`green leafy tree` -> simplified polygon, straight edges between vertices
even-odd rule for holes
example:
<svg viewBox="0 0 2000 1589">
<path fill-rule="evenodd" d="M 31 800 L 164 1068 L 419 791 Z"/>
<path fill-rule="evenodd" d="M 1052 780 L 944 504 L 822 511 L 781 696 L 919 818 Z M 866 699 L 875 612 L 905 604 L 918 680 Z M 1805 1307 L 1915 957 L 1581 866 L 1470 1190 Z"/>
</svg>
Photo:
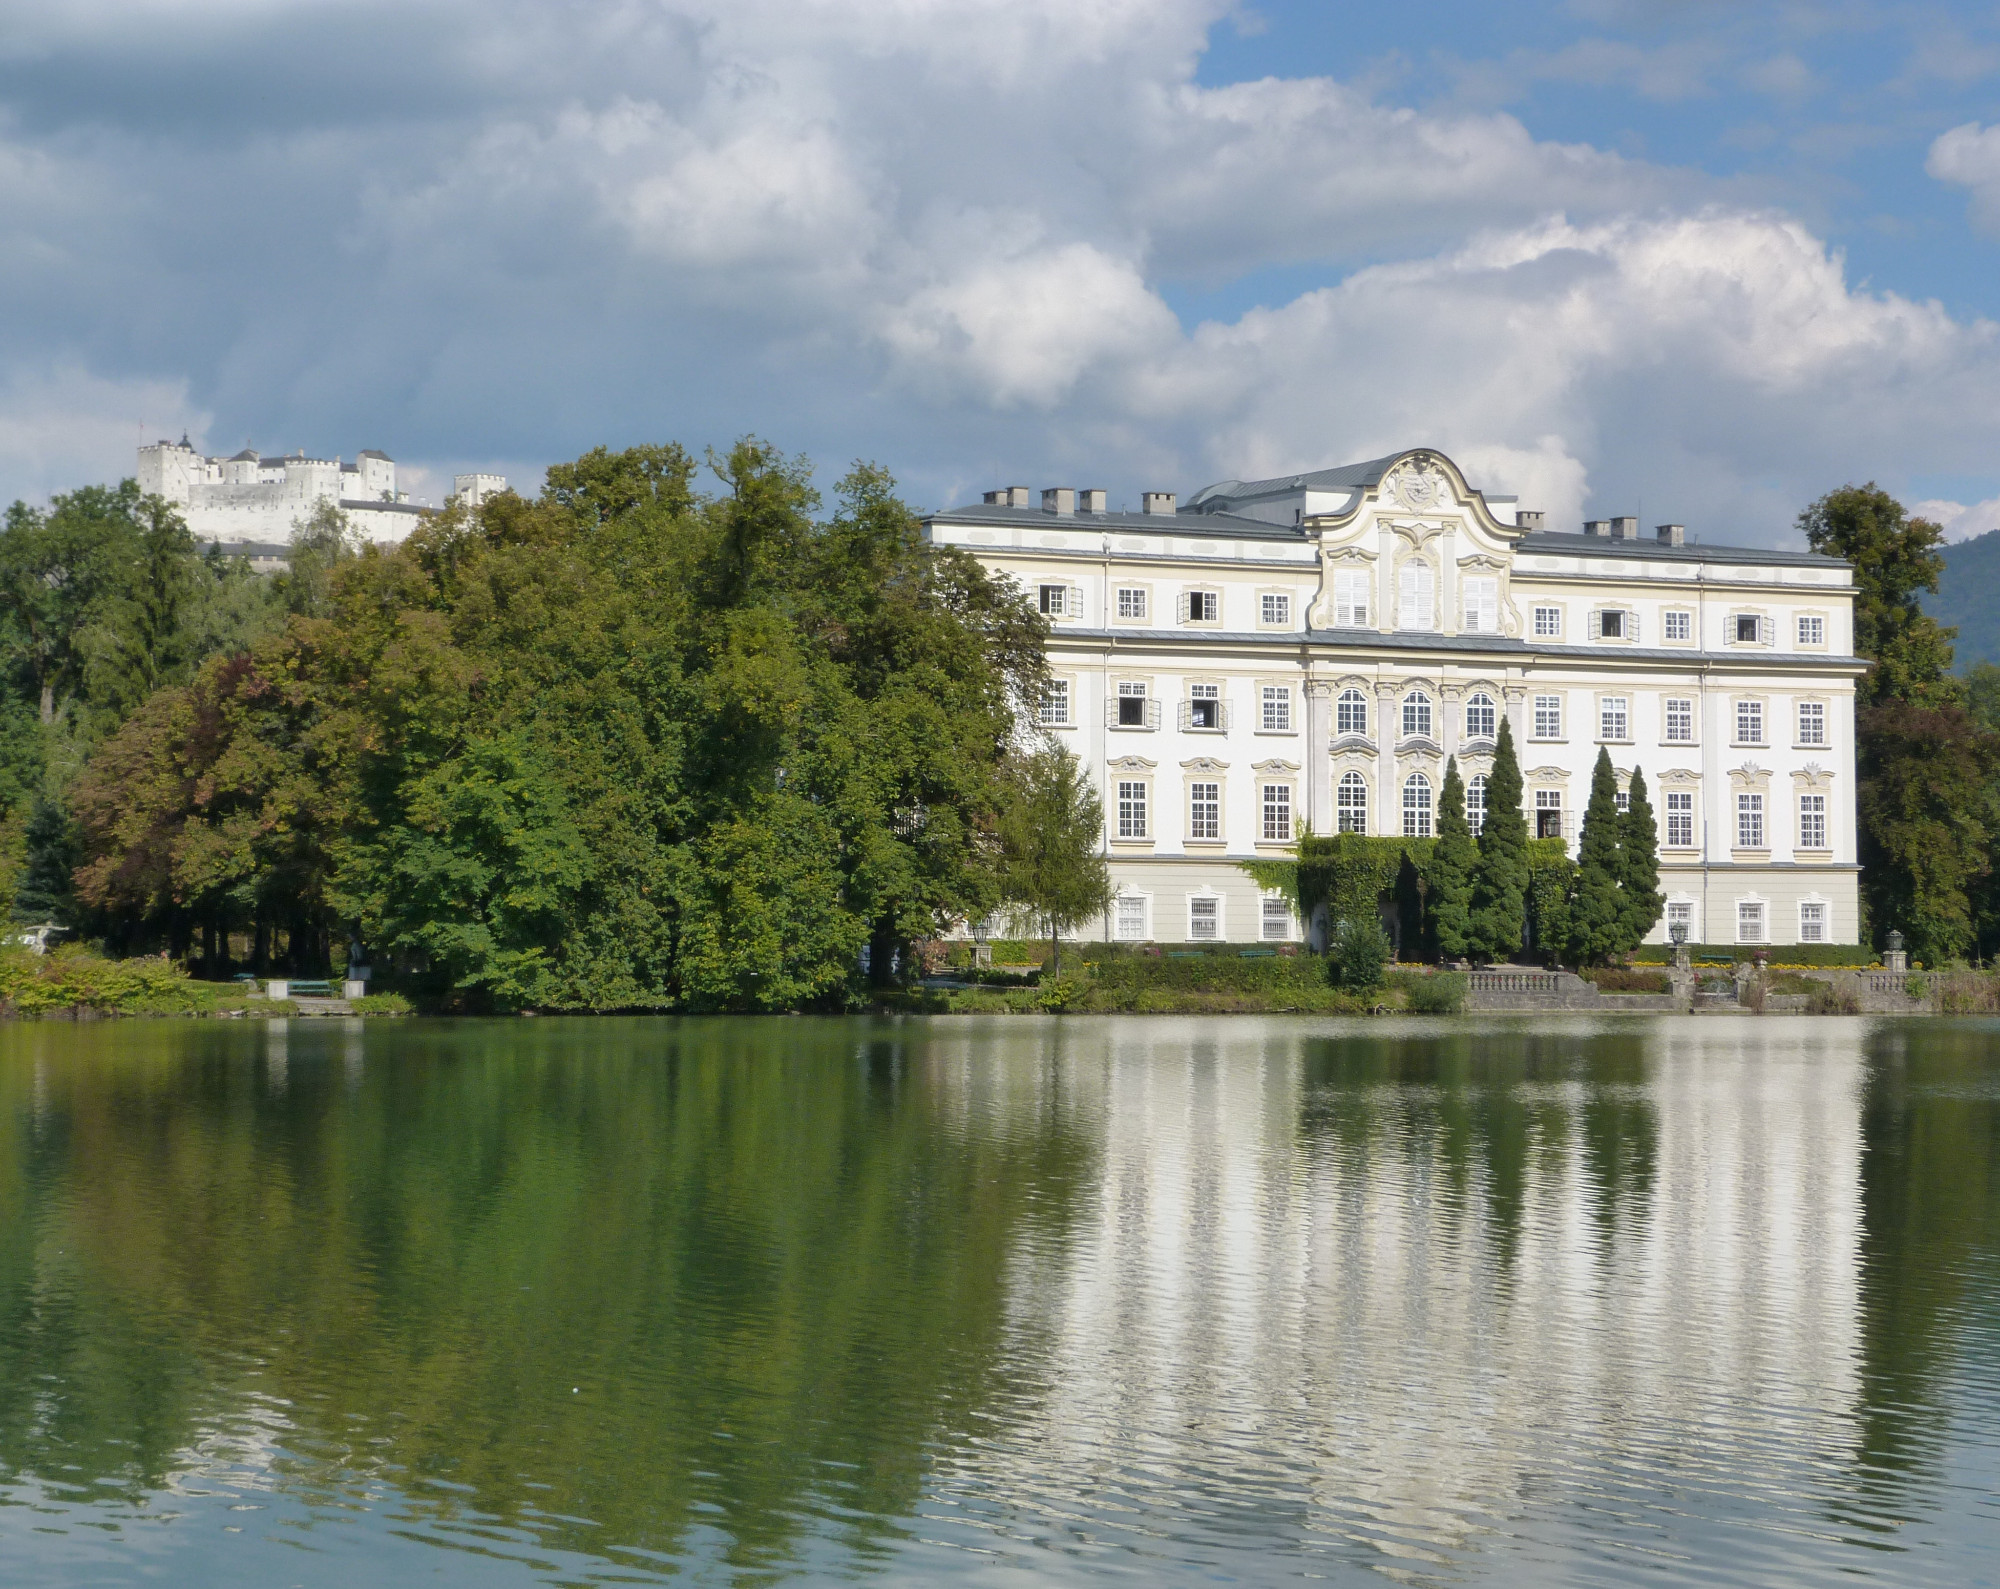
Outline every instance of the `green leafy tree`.
<svg viewBox="0 0 2000 1589">
<path fill-rule="evenodd" d="M 1106 912 L 1112 895 L 1102 849 L 1104 816 L 1100 799 L 1074 756 L 1062 745 L 1049 745 L 1017 757 L 1009 768 L 1009 797 L 1001 812 L 999 827 L 1003 897 L 1041 919 L 1050 935 L 1052 979 L 1059 974 L 1060 934 Z"/>
<path fill-rule="evenodd" d="M 1428 864 L 1430 921 L 1440 959 L 1455 961 L 1467 956 L 1473 948 L 1473 884 L 1480 856 L 1465 813 L 1465 791 L 1454 756 L 1447 761 L 1438 810 L 1436 840 Z"/>
<path fill-rule="evenodd" d="M 1564 948 L 1568 957 L 1578 965 L 1600 964 L 1625 948 L 1625 910 L 1621 895 L 1620 814 L 1617 808 L 1616 776 L 1607 751 L 1601 748 L 1593 770 L 1591 788 L 1578 845 L 1577 877 L 1569 914 L 1569 935 Z"/>
<path fill-rule="evenodd" d="M 1474 958 L 1490 962 L 1505 962 L 1520 950 L 1528 872 L 1528 836 L 1523 805 L 1523 786 L 1509 722 L 1501 718 L 1494 762 L 1488 777 L 1486 815 L 1478 843 L 1479 859 L 1474 875 L 1469 949 Z"/>
<path fill-rule="evenodd" d="M 1334 923 L 1328 944 L 1328 970 L 1334 985 L 1353 992 L 1366 992 L 1382 985 L 1392 946 L 1378 916 L 1371 912 L 1353 916 L 1344 916 Z"/>
<path fill-rule="evenodd" d="M 1921 594 L 1935 592 L 1944 566 L 1942 529 L 1931 521 L 1909 517 L 1900 502 L 1871 483 L 1832 491 L 1805 509 L 1797 522 L 1813 551 L 1846 560 L 1855 567 L 1854 642 L 1856 654 L 1873 660 L 1873 669 L 1856 684 L 1857 704 L 1864 707 L 1895 699 L 1921 705 L 1939 705 L 1956 698 L 1957 686 L 1949 677 L 1956 631 L 1939 625 L 1921 610 Z"/>
<path fill-rule="evenodd" d="M 275 592 L 287 613 L 323 617 L 332 611 L 332 576 L 340 563 L 358 554 L 359 546 L 348 515 L 333 501 L 321 500 L 305 520 L 296 522 L 290 540 L 287 567 L 275 582 Z"/>
<path fill-rule="evenodd" d="M 1660 919 L 1664 904 L 1659 875 L 1657 824 L 1642 771 L 1635 766 L 1628 785 L 1628 807 L 1621 816 L 1619 841 L 1623 949 L 1630 950 L 1641 944 Z"/>
</svg>

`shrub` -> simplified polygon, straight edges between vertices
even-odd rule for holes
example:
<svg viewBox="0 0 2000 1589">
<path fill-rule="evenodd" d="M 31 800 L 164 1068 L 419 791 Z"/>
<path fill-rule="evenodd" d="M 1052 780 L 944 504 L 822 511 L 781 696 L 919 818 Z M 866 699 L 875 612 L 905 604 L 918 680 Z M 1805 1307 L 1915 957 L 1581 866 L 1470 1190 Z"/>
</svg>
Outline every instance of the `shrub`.
<svg viewBox="0 0 2000 1589">
<path fill-rule="evenodd" d="M 1853 1015 L 1860 1013 L 1860 1002 L 1857 994 L 1848 986 L 1827 982 L 1816 982 L 1810 997 L 1812 1001 L 1809 1006 L 1810 1013 Z"/>
<path fill-rule="evenodd" d="M 1357 992 L 1370 990 L 1382 985 L 1385 966 L 1391 955 L 1391 946 L 1378 918 L 1371 914 L 1356 918 L 1343 918 L 1335 924 L 1330 939 L 1328 955 L 1330 977 L 1336 987 Z"/>
<path fill-rule="evenodd" d="M 1620 967 L 1602 967 L 1582 970 L 1579 975 L 1585 980 L 1594 984 L 1601 993 L 1666 993 L 1671 991 L 1671 979 L 1666 972 L 1642 970 Z"/>
<path fill-rule="evenodd" d="M 1938 979 L 1936 989 L 1940 1011 L 1953 1014 L 2000 1013 L 2000 980 L 1993 976 L 1968 973 L 1959 973 Z"/>
<path fill-rule="evenodd" d="M 1863 945 L 1792 944 L 1768 946 L 1771 963 L 1816 968 L 1869 967 L 1878 963 L 1879 957 L 1873 949 Z M 1751 947 L 1732 944 L 1689 944 L 1692 957 L 1745 959 L 1755 952 Z M 1673 961 L 1673 947 L 1669 944 L 1646 944 L 1633 951 L 1629 958 L 1634 964 L 1667 965 Z"/>
<path fill-rule="evenodd" d="M 1463 1007 L 1469 979 L 1462 973 L 1439 972 L 1433 974 L 1407 977 L 1403 983 L 1409 1009 L 1413 1012 L 1427 1014 L 1457 1014 Z"/>
<path fill-rule="evenodd" d="M 217 1007 L 217 989 L 191 980 L 181 966 L 157 957 L 112 961 L 78 945 L 67 945 L 43 956 L 18 948 L 0 950 L 0 1000 L 16 1014 L 35 1015 L 86 1009 L 108 1014 L 149 1015 L 210 1013 Z"/>
<path fill-rule="evenodd" d="M 350 1007 L 356 1014 L 398 1016 L 413 1014 L 413 1007 L 408 999 L 399 994 L 392 992 L 366 995 L 350 1002 Z"/>
</svg>

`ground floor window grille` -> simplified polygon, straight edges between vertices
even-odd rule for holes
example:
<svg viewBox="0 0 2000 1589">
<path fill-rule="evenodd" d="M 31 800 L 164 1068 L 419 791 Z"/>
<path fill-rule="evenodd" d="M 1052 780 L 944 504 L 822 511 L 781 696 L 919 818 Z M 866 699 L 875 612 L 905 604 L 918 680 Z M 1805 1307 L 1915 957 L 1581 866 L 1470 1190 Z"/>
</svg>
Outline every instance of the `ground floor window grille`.
<svg viewBox="0 0 2000 1589">
<path fill-rule="evenodd" d="M 1686 928 L 1688 937 L 1693 939 L 1693 903 L 1689 901 L 1671 901 L 1666 908 L 1666 921 L 1671 939 L 1671 929 L 1677 925 Z"/>
<path fill-rule="evenodd" d="M 1142 781 L 1121 781 L 1118 785 L 1118 834 L 1121 839 L 1142 839 L 1147 837 L 1147 785 Z"/>
<path fill-rule="evenodd" d="M 1267 940 L 1288 940 L 1291 935 L 1290 912 L 1288 902 L 1281 898 L 1265 898 L 1262 902 L 1261 925 L 1262 937 Z"/>
<path fill-rule="evenodd" d="M 1804 943 L 1818 943 L 1827 941 L 1826 932 L 1826 905 L 1820 902 L 1802 902 L 1799 908 L 1799 942 Z"/>
<path fill-rule="evenodd" d="M 1367 833 L 1367 784 L 1360 772 L 1350 771 L 1343 775 L 1337 787 L 1336 798 L 1337 828 L 1340 833 Z"/>
<path fill-rule="evenodd" d="M 1146 923 L 1146 900 L 1141 896 L 1122 895 L 1117 902 L 1117 935 L 1120 940 L 1135 941 L 1144 939 Z"/>
<path fill-rule="evenodd" d="M 1739 901 L 1737 907 L 1737 941 L 1746 944 L 1762 943 L 1766 941 L 1766 908 L 1764 903 L 1759 901 Z"/>
<path fill-rule="evenodd" d="M 1221 937 L 1221 924 L 1220 899 L 1213 897 L 1197 897 L 1190 900 L 1189 937 L 1196 940 L 1215 940 Z"/>
<path fill-rule="evenodd" d="M 1212 782 L 1195 782 L 1190 787 L 1190 838 L 1212 840 L 1220 838 L 1220 784 Z"/>
</svg>

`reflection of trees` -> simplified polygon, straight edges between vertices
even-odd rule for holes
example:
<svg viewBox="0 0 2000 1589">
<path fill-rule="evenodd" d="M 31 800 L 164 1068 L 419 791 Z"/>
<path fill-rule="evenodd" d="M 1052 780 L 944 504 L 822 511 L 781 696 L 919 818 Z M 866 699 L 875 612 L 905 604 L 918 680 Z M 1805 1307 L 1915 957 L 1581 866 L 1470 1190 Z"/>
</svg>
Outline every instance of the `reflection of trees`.
<svg viewBox="0 0 2000 1589">
<path fill-rule="evenodd" d="M 356 1039 L 292 1023 L 286 1060 L 263 1054 L 254 1029 L 122 1027 L 115 1060 L 102 1032 L 16 1028 L 0 1068 L 8 1135 L 0 1145 L 0 1472 L 160 1485 L 188 1445 L 253 1390 L 285 1400 L 294 1484 L 343 1490 L 381 1476 L 422 1497 L 422 1476 L 470 1487 L 467 1504 L 509 1520 L 532 1514 L 549 1546 L 594 1552 L 611 1543 L 672 1551 L 695 1524 L 725 1530 L 741 1563 L 783 1559 L 812 1511 L 859 1519 L 907 1512 L 935 1438 L 989 1415 L 1009 1256 L 1032 1221 L 1065 1221 L 1086 1154 L 1052 1111 L 1005 1120 L 963 1111 L 917 1036 L 835 1022 L 601 1022 L 402 1028 L 362 1067 Z"/>
<path fill-rule="evenodd" d="M 1956 1353 L 1990 1347 L 1990 1331 L 1959 1329 L 1970 1287 L 1992 1277 L 1980 1273 L 2000 1236 L 2000 1105 L 1992 1091 L 1993 1036 L 1989 1027 L 1936 1022 L 1880 1028 L 1871 1038 L 1862 1108 L 1862 1357 L 1861 1480 L 1865 1486 L 1887 1482 L 1933 1455 L 1944 1435 L 1943 1380 Z"/>
</svg>

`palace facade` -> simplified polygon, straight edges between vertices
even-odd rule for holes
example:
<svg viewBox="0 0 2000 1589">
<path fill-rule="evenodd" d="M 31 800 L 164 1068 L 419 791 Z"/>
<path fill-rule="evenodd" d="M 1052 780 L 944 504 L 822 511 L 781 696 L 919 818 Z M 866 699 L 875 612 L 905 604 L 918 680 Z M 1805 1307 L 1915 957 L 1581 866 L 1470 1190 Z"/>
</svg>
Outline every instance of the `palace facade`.
<svg viewBox="0 0 2000 1589">
<path fill-rule="evenodd" d="M 1258 889 L 1239 862 L 1286 855 L 1300 830 L 1431 836 L 1446 757 L 1457 756 L 1476 830 L 1500 720 L 1512 724 L 1531 834 L 1576 841 L 1599 747 L 1609 748 L 1622 787 L 1642 768 L 1658 820 L 1664 913 L 1655 942 L 1677 921 L 1700 943 L 1854 943 L 1858 934 L 1852 686 L 1867 664 L 1853 656 L 1849 565 L 1815 554 L 1701 545 L 1670 524 L 1642 538 L 1636 519 L 1590 521 L 1580 533 L 1552 531 L 1510 497 L 1484 495 L 1441 453 L 1420 448 L 1361 464 L 1203 489 L 1188 502 L 1148 492 L 1138 513 L 1107 511 L 1103 491 L 1004 489 L 925 521 L 931 541 L 961 547 L 1026 588 L 1051 625 L 1052 689 L 1040 716 L 1093 773 L 1103 798 L 1115 907 L 1092 935 L 1155 941 L 1241 941 L 1300 937 L 1283 899 Z"/>
</svg>

